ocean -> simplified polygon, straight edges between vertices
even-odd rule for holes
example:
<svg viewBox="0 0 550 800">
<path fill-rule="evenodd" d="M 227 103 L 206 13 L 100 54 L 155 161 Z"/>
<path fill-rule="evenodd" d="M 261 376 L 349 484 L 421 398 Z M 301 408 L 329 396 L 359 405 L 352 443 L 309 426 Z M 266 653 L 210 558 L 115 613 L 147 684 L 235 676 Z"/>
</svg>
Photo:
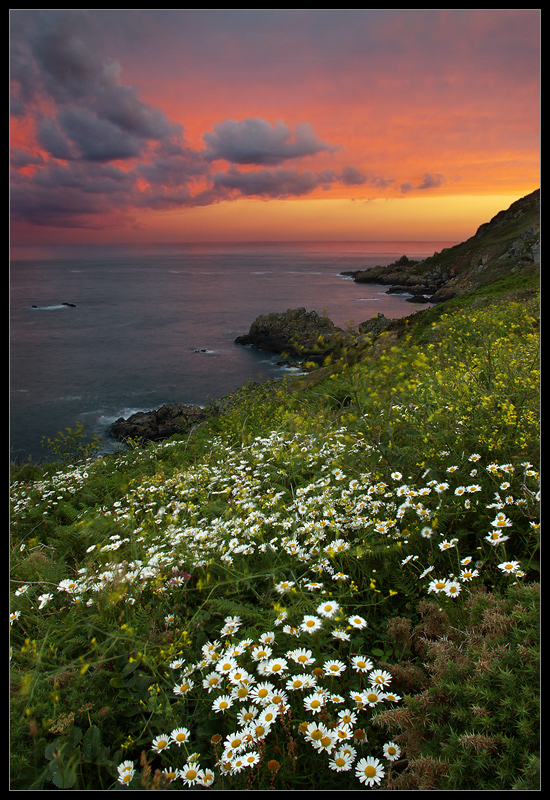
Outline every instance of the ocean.
<svg viewBox="0 0 550 800">
<path fill-rule="evenodd" d="M 423 259 L 455 242 L 258 242 L 246 243 L 99 245 L 24 245 L 11 247 L 10 280 L 10 459 L 16 461 L 45 461 L 51 454 L 42 442 L 79 422 L 103 439 L 105 451 L 116 449 L 107 429 L 118 418 L 173 402 L 205 405 L 212 399 L 226 395 L 247 382 L 284 376 L 286 370 L 277 364 L 279 356 L 234 344 L 235 337 L 246 333 L 257 315 L 300 307 L 328 315 L 339 327 L 355 326 L 380 312 L 393 319 L 414 313 L 428 306 L 407 303 L 405 295 L 388 295 L 386 286 L 357 283 L 339 273 L 390 263 L 404 255 L 414 259 Z"/>
</svg>

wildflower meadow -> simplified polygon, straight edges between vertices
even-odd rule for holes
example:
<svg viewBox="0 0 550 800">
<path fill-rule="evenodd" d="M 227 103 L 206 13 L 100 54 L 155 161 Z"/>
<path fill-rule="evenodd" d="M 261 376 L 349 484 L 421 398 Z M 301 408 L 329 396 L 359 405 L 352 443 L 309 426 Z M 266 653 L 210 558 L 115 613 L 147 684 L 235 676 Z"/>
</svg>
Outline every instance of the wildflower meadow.
<svg viewBox="0 0 550 800">
<path fill-rule="evenodd" d="M 535 291 L 520 299 L 494 291 L 414 315 L 400 339 L 384 334 L 356 357 L 325 365 L 307 376 L 250 387 L 230 410 L 182 437 L 71 463 L 12 466 L 10 551 L 11 783 L 13 789 L 169 790 L 538 789 L 539 737 L 539 305 Z"/>
</svg>

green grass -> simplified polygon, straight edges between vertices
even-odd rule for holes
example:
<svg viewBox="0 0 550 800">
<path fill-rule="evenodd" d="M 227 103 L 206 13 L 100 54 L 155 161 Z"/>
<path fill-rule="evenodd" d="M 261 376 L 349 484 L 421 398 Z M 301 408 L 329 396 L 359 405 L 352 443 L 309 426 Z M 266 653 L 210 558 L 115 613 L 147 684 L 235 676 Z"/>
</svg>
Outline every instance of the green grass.
<svg viewBox="0 0 550 800">
<path fill-rule="evenodd" d="M 14 790 L 187 788 L 307 790 L 313 788 L 353 790 L 368 787 L 418 789 L 538 789 L 539 372 L 538 301 L 533 289 L 507 283 L 412 316 L 400 335 L 385 334 L 373 346 L 300 379 L 245 387 L 228 411 L 184 437 L 91 460 L 66 462 L 80 448 L 78 431 L 63 434 L 59 449 L 66 459 L 53 464 L 13 466 L 11 479 L 11 786 Z"/>
</svg>

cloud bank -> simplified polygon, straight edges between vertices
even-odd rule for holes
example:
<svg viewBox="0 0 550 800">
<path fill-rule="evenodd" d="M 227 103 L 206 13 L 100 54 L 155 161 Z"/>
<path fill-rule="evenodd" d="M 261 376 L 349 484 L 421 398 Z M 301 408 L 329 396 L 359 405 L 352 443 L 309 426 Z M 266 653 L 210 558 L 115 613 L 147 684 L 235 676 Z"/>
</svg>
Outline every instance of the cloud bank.
<svg viewBox="0 0 550 800">
<path fill-rule="evenodd" d="M 314 169 L 314 159 L 321 154 L 329 156 L 342 148 L 324 141 L 307 121 L 292 129 L 282 120 L 271 121 L 259 117 L 221 120 L 203 135 L 204 147 L 194 149 L 187 145 L 182 125 L 170 119 L 161 109 L 141 101 L 137 89 L 124 83 L 120 64 L 101 55 L 101 38 L 96 19 L 86 10 L 24 10 L 12 12 L 11 47 L 11 109 L 14 122 L 33 134 L 24 143 L 12 148 L 11 216 L 14 223 L 63 227 L 100 227 L 127 223 L 135 210 L 202 206 L 241 197 L 276 199 L 299 197 L 337 185 L 360 186 L 370 179 L 353 165 L 340 170 Z"/>
<path fill-rule="evenodd" d="M 505 10 L 261 9 L 17 9 L 10 12 L 12 148 L 11 219 L 20 232 L 28 225 L 91 228 L 128 225 L 148 211 L 167 211 L 226 203 L 243 198 L 278 200 L 311 196 L 356 199 L 449 193 L 456 181 L 467 191 L 495 191 L 519 184 L 538 165 L 538 20 L 536 11 Z"/>
</svg>

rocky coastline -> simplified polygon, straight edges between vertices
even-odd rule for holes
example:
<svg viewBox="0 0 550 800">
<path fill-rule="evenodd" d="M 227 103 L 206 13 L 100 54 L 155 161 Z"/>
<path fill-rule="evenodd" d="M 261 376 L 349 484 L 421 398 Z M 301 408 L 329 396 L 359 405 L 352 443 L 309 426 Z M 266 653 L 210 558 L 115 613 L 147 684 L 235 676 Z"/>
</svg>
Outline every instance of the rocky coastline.
<svg viewBox="0 0 550 800">
<path fill-rule="evenodd" d="M 329 358 L 336 359 L 368 340 L 373 341 L 390 326 L 392 320 L 380 314 L 360 324 L 357 332 L 348 332 L 334 325 L 328 317 L 322 317 L 314 311 L 299 308 L 261 316 L 252 323 L 248 334 L 236 338 L 236 344 L 278 353 L 286 360 L 278 362 L 282 365 L 290 363 L 307 371 L 308 366 L 319 365 Z M 149 442 L 160 442 L 177 434 L 184 435 L 205 421 L 230 409 L 243 391 L 253 391 L 262 384 L 252 384 L 204 406 L 174 403 L 164 404 L 160 409 L 136 412 L 127 418 L 120 417 L 109 428 L 109 435 L 116 440 L 141 446 Z M 297 360 L 289 362 L 289 358 Z"/>
<path fill-rule="evenodd" d="M 404 293 L 412 295 L 406 300 L 413 303 L 440 303 L 487 285 L 511 273 L 527 274 L 540 269 L 540 190 L 536 190 L 513 204 L 479 227 L 474 236 L 462 243 L 445 249 L 422 261 L 412 261 L 405 255 L 391 264 L 340 274 L 350 276 L 356 283 L 373 283 L 389 286 L 387 293 Z M 329 319 L 302 307 L 260 316 L 251 324 L 249 332 L 235 339 L 236 344 L 279 353 L 283 359 L 297 359 L 289 362 L 307 368 L 308 361 L 317 366 L 329 359 L 336 360 L 361 345 L 371 343 L 398 323 L 380 314 L 360 324 L 357 331 L 343 331 Z M 157 410 L 135 413 L 127 419 L 119 418 L 109 429 L 110 435 L 116 440 L 142 444 L 161 441 L 177 434 L 185 434 L 214 415 L 222 413 L 231 406 L 242 389 L 233 394 L 215 401 L 205 407 L 175 403 L 166 404 Z"/>
</svg>

